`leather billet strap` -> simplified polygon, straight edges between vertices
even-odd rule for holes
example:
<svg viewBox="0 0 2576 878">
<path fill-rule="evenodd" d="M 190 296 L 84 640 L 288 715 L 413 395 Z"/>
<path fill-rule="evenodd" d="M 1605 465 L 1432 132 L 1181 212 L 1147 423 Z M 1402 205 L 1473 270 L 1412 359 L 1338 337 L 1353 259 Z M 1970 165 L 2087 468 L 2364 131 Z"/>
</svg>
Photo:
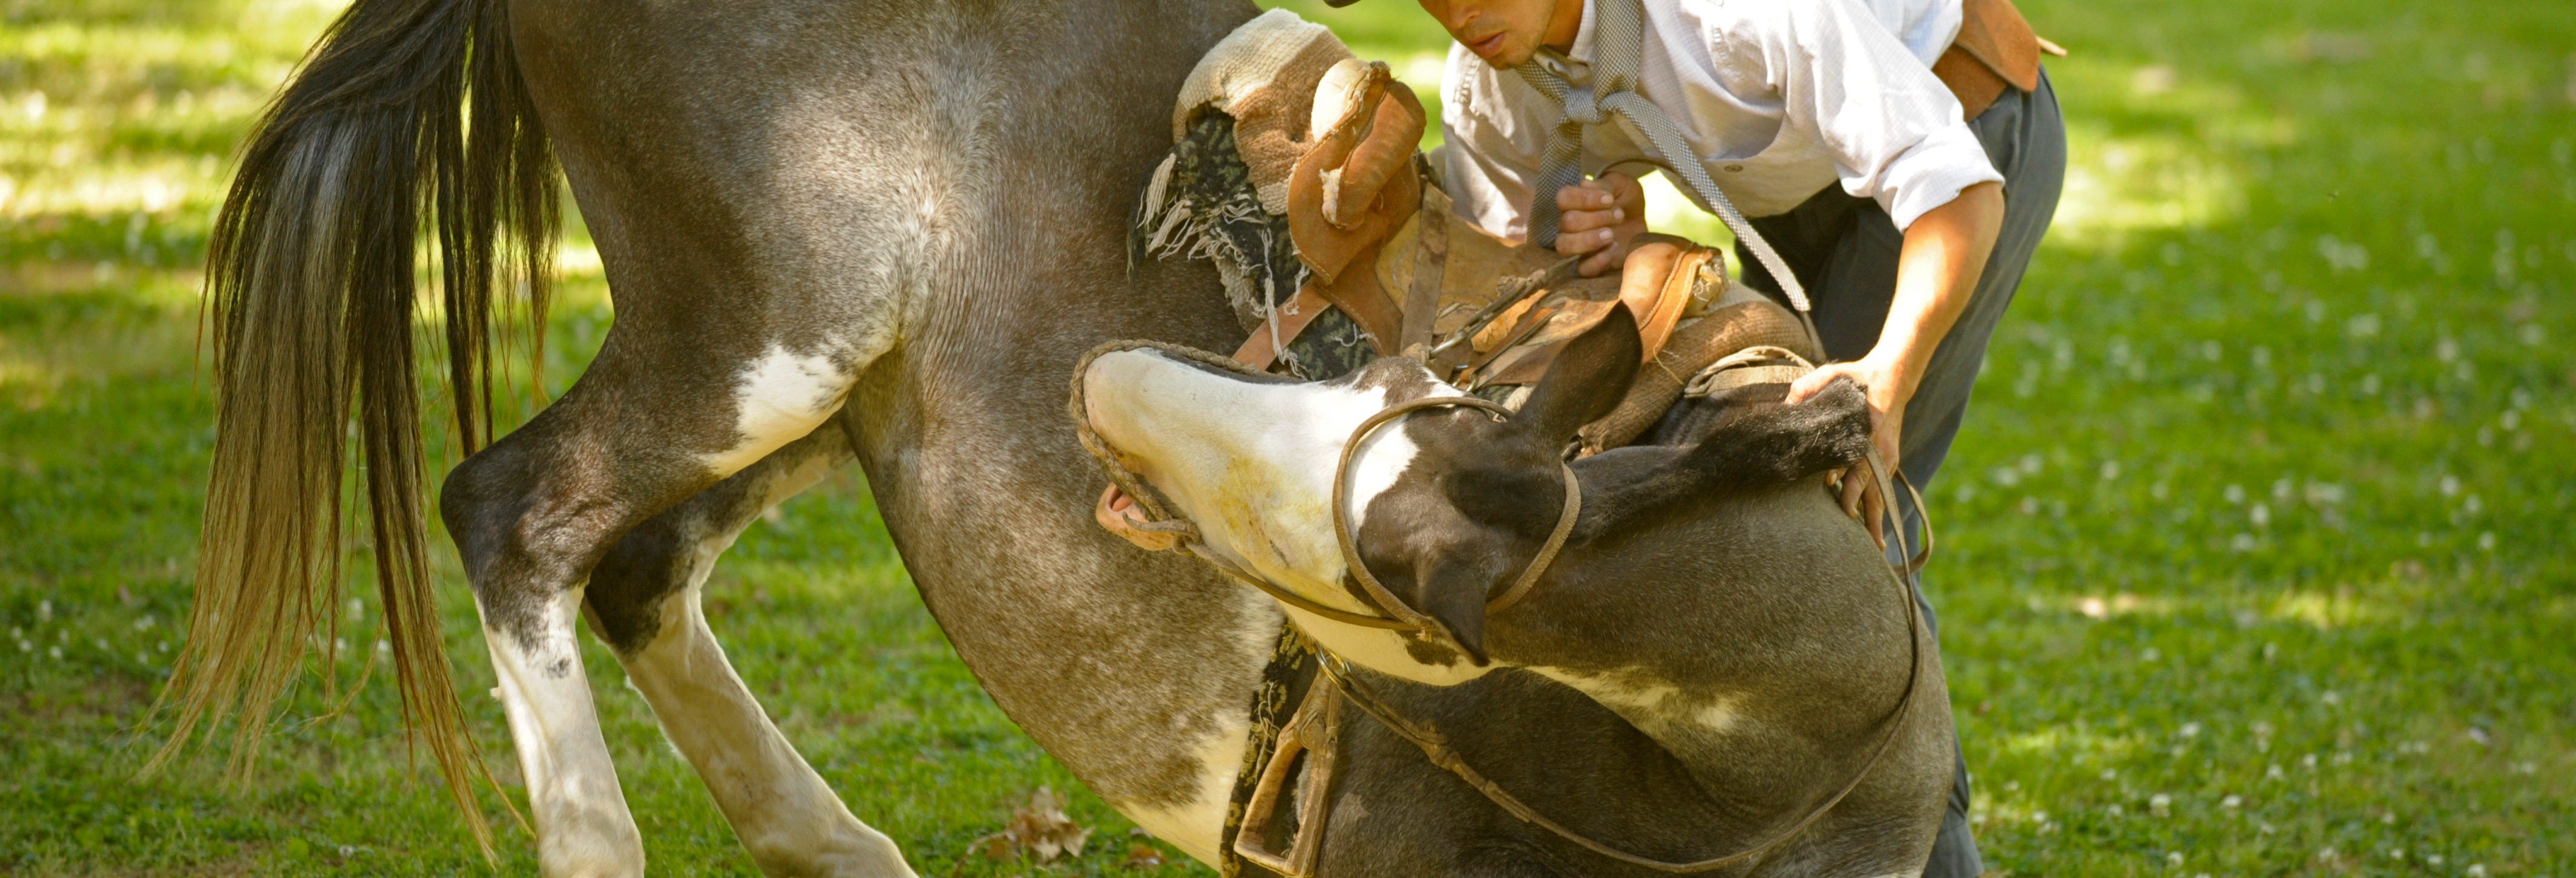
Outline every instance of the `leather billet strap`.
<svg viewBox="0 0 2576 878">
<path fill-rule="evenodd" d="M 1814 364 L 1796 352 L 1779 346 L 1758 345 L 1743 349 L 1718 360 L 1691 376 L 1684 385 L 1683 396 L 1689 398 L 1705 398 L 1725 391 L 1756 384 L 1789 383 L 1815 370 Z"/>
</svg>

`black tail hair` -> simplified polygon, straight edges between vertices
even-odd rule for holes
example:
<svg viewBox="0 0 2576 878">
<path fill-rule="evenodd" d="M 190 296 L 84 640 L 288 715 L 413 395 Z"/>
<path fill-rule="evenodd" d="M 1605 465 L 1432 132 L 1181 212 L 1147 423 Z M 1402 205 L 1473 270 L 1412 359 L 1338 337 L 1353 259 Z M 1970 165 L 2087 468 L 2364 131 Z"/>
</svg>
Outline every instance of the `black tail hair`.
<svg viewBox="0 0 2576 878">
<path fill-rule="evenodd" d="M 415 381 L 416 251 L 425 231 L 436 235 L 449 381 L 461 445 L 468 454 L 490 441 L 496 311 L 513 281 L 527 321 L 532 381 L 540 351 L 558 222 L 555 161 L 515 62 L 506 0 L 359 0 L 335 22 L 254 130 L 210 240 L 205 293 L 218 417 L 189 638 L 159 708 L 176 699 L 176 728 L 150 764 L 156 768 L 185 746 L 199 726 L 239 717 L 232 768 L 247 768 L 270 724 L 275 702 L 313 644 L 333 653 L 342 579 L 340 502 L 352 419 L 374 544 L 377 587 L 412 742 L 425 745 L 487 857 L 491 834 L 474 802 L 473 778 L 490 780 L 457 703 L 439 633 L 426 543 L 419 389 Z"/>
</svg>

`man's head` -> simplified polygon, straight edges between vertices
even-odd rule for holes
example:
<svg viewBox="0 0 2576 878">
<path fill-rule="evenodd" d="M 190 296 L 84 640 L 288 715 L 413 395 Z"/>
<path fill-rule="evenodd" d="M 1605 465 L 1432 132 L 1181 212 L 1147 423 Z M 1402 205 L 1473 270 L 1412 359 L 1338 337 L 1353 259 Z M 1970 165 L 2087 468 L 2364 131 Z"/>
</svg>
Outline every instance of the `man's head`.
<svg viewBox="0 0 2576 878">
<path fill-rule="evenodd" d="M 1569 49 L 1579 29 L 1585 0 L 1419 0 L 1424 10 L 1438 20 L 1454 39 L 1495 67 L 1506 69 L 1528 62 L 1541 47 Z M 1328 0 L 1338 7 L 1356 0 Z"/>
</svg>

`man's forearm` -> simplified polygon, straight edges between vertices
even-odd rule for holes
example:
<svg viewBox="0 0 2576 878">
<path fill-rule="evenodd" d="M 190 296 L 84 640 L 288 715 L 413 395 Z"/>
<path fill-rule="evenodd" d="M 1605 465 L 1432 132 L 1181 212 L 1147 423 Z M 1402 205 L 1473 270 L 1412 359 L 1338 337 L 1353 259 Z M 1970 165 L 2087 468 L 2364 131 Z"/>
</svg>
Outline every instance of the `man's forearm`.
<svg viewBox="0 0 2576 878">
<path fill-rule="evenodd" d="M 1867 357 L 1881 362 L 1898 382 L 1897 399 L 1910 398 L 1938 344 L 1964 310 L 1974 292 L 1999 232 L 2004 206 L 2000 184 L 1988 182 L 1965 188 L 1954 200 L 1921 215 L 1906 231 L 1899 261 L 1896 288 L 1879 341 Z"/>
</svg>

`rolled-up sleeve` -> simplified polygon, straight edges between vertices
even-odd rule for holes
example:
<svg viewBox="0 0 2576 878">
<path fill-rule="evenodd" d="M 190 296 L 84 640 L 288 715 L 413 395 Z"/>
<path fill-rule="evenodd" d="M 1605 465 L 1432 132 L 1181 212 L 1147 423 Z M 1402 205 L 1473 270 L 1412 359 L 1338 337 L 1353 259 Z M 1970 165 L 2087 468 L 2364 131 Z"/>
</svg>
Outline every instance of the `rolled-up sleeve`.
<svg viewBox="0 0 2576 878">
<path fill-rule="evenodd" d="M 1781 90 L 1791 124 L 1811 124 L 1834 157 L 1840 182 L 1851 196 L 1876 200 L 1901 231 L 1926 212 L 1954 200 L 1962 190 L 1976 184 L 2003 180 L 1962 116 L 1961 106 L 1943 83 L 1877 19 L 1853 0 L 1803 0 L 1775 4 L 1784 26 L 1767 30 L 1779 38 L 1767 41 L 1763 51 Z"/>
<path fill-rule="evenodd" d="M 1444 144 L 1434 153 L 1448 194 L 1454 199 L 1456 213 L 1494 235 L 1516 241 L 1525 238 L 1531 194 L 1544 151 L 1551 119 L 1540 117 L 1535 109 L 1553 107 L 1517 76 L 1497 70 L 1472 53 L 1453 43 L 1448 58 L 1441 97 Z"/>
</svg>

